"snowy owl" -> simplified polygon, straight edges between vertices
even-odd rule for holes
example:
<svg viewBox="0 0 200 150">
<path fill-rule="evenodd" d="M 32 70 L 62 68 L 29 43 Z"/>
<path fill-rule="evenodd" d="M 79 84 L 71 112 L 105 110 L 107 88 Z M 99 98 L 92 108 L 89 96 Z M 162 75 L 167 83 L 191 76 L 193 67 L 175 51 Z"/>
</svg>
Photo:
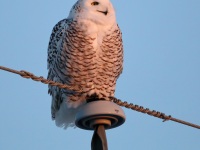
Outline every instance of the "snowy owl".
<svg viewBox="0 0 200 150">
<path fill-rule="evenodd" d="M 48 47 L 48 79 L 68 85 L 72 87 L 79 87 L 82 89 L 82 93 L 71 90 L 61 89 L 55 86 L 49 86 L 49 92 L 52 97 L 51 112 L 53 121 L 55 120 L 56 125 L 60 127 L 66 128 L 70 126 L 74 126 L 75 119 L 75 115 L 80 106 L 86 103 L 88 99 L 94 98 L 107 100 L 109 96 L 114 96 L 116 81 L 121 73 L 123 66 L 123 54 L 122 35 L 117 23 L 116 22 L 115 11 L 110 1 L 108 0 L 78 0 L 72 8 L 67 19 L 64 19 L 58 22 L 53 28 Z"/>
</svg>

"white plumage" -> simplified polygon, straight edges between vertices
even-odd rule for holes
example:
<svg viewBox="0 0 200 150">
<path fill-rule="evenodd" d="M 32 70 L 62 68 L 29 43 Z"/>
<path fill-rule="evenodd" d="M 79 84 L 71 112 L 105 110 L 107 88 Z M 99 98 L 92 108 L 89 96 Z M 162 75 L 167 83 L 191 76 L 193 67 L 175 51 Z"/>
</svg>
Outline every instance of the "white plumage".
<svg viewBox="0 0 200 150">
<path fill-rule="evenodd" d="M 61 89 L 54 86 L 49 86 L 49 92 L 52 96 L 52 104 L 51 109 L 52 117 L 55 121 L 57 126 L 66 128 L 70 126 L 74 126 L 75 115 L 79 107 L 92 97 L 100 99 L 107 99 L 111 96 L 114 96 L 116 81 L 122 71 L 123 57 L 123 49 L 121 32 L 116 22 L 115 13 L 113 6 L 109 0 L 79 0 L 73 6 L 67 19 L 62 20 L 55 25 L 52 32 L 48 48 L 48 79 L 75 87 L 79 87 L 83 90 L 83 94 L 76 91 Z"/>
</svg>

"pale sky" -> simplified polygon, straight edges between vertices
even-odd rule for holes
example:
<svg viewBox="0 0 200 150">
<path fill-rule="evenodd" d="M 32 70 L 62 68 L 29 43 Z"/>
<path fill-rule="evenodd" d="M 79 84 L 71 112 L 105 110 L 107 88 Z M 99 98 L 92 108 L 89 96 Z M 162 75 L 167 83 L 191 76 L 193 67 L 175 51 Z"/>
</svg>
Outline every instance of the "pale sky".
<svg viewBox="0 0 200 150">
<path fill-rule="evenodd" d="M 200 102 L 200 0 L 169 0 L 165 1 L 155 0 L 112 0 L 116 10 L 118 23 L 123 33 L 124 49 L 124 68 L 123 73 L 118 81 L 116 91 L 116 97 L 126 101 L 163 112 L 174 117 L 200 125 L 200 114 L 199 110 Z M 90 144 L 93 132 L 70 128 L 66 130 L 56 127 L 54 123 L 51 119 L 50 110 L 51 98 L 47 91 L 47 85 L 22 78 L 19 76 L 6 72 L 0 70 L 0 92 L 1 96 L 0 115 L 0 149 L 5 150 L 40 150 L 71 149 L 75 150 L 82 149 L 90 149 Z M 58 1 L 36 0 L 32 1 L 28 0 L 14 1 L 8 0 L 4 1 L 0 0 L 0 44 L 1 46 L 0 65 L 12 68 L 18 70 L 26 70 L 40 76 L 47 77 L 47 48 L 51 32 L 53 27 L 58 21 L 67 17 L 70 9 L 76 0 L 56 0 Z M 159 119 L 130 110 L 123 108 L 126 114 L 127 121 L 120 127 L 107 131 L 107 135 L 108 145 L 110 150 L 119 150 L 123 149 L 130 150 L 143 150 L 147 149 L 154 150 L 198 150 L 200 146 L 200 130 L 169 121 L 164 123 Z"/>
</svg>

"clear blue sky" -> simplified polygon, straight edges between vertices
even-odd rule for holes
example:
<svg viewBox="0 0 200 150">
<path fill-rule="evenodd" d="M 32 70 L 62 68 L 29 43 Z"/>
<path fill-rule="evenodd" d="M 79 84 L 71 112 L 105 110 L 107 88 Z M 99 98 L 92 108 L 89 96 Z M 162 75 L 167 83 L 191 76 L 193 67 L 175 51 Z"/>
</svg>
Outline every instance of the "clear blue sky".
<svg viewBox="0 0 200 150">
<path fill-rule="evenodd" d="M 117 84 L 116 97 L 126 101 L 163 112 L 174 117 L 195 123 L 200 125 L 200 13 L 200 0 L 169 0 L 165 1 L 157 0 L 112 0 L 117 12 L 117 19 L 123 33 L 124 48 L 125 54 L 124 71 Z M 90 143 L 93 132 L 89 131 L 85 131 L 78 129 L 72 129 L 64 130 L 55 126 L 50 117 L 50 108 L 51 98 L 47 93 L 47 85 L 22 78 L 19 76 L 6 72 L 0 70 L 0 93 L 1 97 L 0 102 L 0 149 L 5 150 L 40 150 L 71 149 L 75 150 L 82 149 L 90 149 Z M 0 0 L 0 65 L 5 66 L 19 70 L 26 70 L 32 72 L 37 75 L 46 77 L 47 73 L 47 48 L 50 34 L 53 27 L 59 20 L 66 18 L 71 7 L 75 2 L 75 0 L 59 0 L 55 1 L 39 0 L 20 0 L 22 1 Z M 163 150 L 196 150 L 200 148 L 200 130 L 189 127 L 169 121 L 164 123 L 159 119 L 130 110 L 124 109 L 126 114 L 127 119 L 124 125 L 118 128 L 107 131 L 107 137 L 110 150 L 142 150 L 146 149 Z"/>
</svg>

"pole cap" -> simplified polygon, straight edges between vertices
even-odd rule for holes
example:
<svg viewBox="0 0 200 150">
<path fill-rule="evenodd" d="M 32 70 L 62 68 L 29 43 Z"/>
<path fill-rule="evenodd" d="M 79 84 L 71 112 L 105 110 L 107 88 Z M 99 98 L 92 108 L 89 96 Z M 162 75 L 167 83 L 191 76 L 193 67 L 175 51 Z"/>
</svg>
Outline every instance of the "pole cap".
<svg viewBox="0 0 200 150">
<path fill-rule="evenodd" d="M 77 111 L 75 122 L 76 126 L 82 129 L 89 130 L 94 130 L 95 126 L 100 124 L 105 126 L 105 129 L 109 129 L 117 127 L 121 125 L 125 122 L 125 116 L 124 112 L 121 107 L 114 103 L 110 101 L 92 101 L 80 107 L 78 113 Z"/>
</svg>

